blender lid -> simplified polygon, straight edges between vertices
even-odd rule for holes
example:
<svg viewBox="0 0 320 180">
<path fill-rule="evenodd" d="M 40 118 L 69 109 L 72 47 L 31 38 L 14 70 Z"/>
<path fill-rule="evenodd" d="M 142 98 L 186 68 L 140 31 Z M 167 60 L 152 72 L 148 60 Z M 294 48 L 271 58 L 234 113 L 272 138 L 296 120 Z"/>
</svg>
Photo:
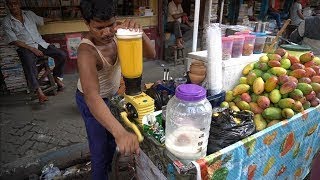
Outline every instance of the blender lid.
<svg viewBox="0 0 320 180">
<path fill-rule="evenodd" d="M 116 33 L 116 36 L 119 37 L 129 37 L 142 36 L 143 32 L 139 31 L 132 30 L 126 29 L 118 29 Z"/>
<path fill-rule="evenodd" d="M 177 98 L 186 101 L 198 101 L 202 100 L 206 98 L 206 92 L 205 88 L 202 87 L 198 85 L 194 84 L 181 84 L 183 85 L 179 85 L 176 89 L 175 94 Z"/>
</svg>

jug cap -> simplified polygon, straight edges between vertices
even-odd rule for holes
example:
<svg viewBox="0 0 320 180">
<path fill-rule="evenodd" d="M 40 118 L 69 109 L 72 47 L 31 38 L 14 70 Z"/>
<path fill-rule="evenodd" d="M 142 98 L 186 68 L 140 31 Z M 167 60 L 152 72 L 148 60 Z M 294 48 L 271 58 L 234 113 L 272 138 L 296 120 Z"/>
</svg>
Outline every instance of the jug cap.
<svg viewBox="0 0 320 180">
<path fill-rule="evenodd" d="M 206 98 L 206 90 L 202 87 L 198 85 L 192 84 L 181 84 L 183 85 L 179 85 L 176 89 L 175 94 L 177 98 L 186 101 L 198 101 L 202 100 Z"/>
</svg>

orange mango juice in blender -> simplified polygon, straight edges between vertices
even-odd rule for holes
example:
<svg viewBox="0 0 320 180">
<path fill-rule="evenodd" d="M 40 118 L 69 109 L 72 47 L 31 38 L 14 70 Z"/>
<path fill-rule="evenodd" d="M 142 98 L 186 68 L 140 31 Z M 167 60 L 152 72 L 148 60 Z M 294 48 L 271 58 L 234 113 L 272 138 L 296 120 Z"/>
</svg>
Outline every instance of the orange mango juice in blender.
<svg viewBox="0 0 320 180">
<path fill-rule="evenodd" d="M 142 62 L 143 62 L 142 41 L 142 32 L 130 31 L 131 30 L 122 29 L 118 29 L 116 34 L 118 46 L 118 54 L 121 65 L 121 68 L 123 76 L 127 78 L 137 78 L 141 76 L 142 74 L 143 66 Z"/>
</svg>

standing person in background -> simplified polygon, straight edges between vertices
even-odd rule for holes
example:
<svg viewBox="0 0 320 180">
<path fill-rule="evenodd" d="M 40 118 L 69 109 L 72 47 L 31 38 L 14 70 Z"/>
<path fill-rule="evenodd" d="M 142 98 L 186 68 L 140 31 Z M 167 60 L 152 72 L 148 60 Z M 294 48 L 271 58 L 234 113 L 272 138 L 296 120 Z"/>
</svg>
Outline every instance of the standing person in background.
<svg viewBox="0 0 320 180">
<path fill-rule="evenodd" d="M 228 5 L 229 10 L 228 17 L 230 25 L 236 25 L 238 21 L 240 6 L 242 4 L 243 0 L 229 0 L 229 7 Z"/>
<path fill-rule="evenodd" d="M 111 97 L 118 93 L 121 88 L 121 72 L 120 63 L 118 57 L 118 49 L 115 34 L 118 28 L 128 29 L 134 31 L 142 31 L 142 27 L 133 20 L 126 20 L 122 23 L 116 21 L 113 0 L 81 0 L 80 5 L 80 9 L 85 23 L 89 31 L 82 40 L 78 48 L 78 58 L 77 60 L 79 75 L 76 94 L 76 102 L 79 110 L 85 123 L 88 139 L 91 158 L 92 180 L 108 180 L 108 169 L 110 171 L 114 152 L 117 146 L 122 155 L 130 155 L 134 153 L 139 154 L 139 143 L 136 135 L 127 131 L 113 115 L 109 108 Z M 142 35 L 143 56 L 147 58 L 155 59 L 155 51 L 150 40 L 144 32 Z"/>
<path fill-rule="evenodd" d="M 20 0 L 6 0 L 6 4 L 10 12 L 4 19 L 3 22 L 4 31 L 9 40 L 9 44 L 17 46 L 17 52 L 20 58 L 23 68 L 25 72 L 28 85 L 32 91 L 35 91 L 41 104 L 49 99 L 43 92 L 40 87 L 38 80 L 38 73 L 36 65 L 38 58 L 46 55 L 54 58 L 55 62 L 55 68 L 53 69 L 53 73 L 54 79 L 58 86 L 58 90 L 62 90 L 64 86 L 62 82 L 59 78 L 63 76 L 64 65 L 66 60 L 67 56 L 65 52 L 57 48 L 53 45 L 51 45 L 44 41 L 38 31 L 37 26 L 42 26 L 46 22 L 53 21 L 53 19 L 44 18 L 36 15 L 34 12 L 21 10 Z"/>
<path fill-rule="evenodd" d="M 191 30 L 191 24 L 188 20 L 187 14 L 183 11 L 181 4 L 184 1 L 180 0 L 172 0 L 168 5 L 168 10 L 167 25 L 167 29 L 170 33 L 174 33 L 176 40 L 176 45 L 178 48 L 182 48 L 184 43 L 183 38 L 183 34 Z"/>
<path fill-rule="evenodd" d="M 268 13 L 272 18 L 276 20 L 277 27 L 280 31 L 281 27 L 281 19 L 280 12 L 281 4 L 280 0 L 269 0 L 269 6 Z"/>
<path fill-rule="evenodd" d="M 302 1 L 298 0 L 294 0 L 294 4 L 291 6 L 290 10 L 290 14 L 291 24 L 297 26 L 304 20 L 304 17 L 302 13 L 302 6 L 300 2 Z"/>
<path fill-rule="evenodd" d="M 248 16 L 250 21 L 255 21 L 258 19 L 255 18 L 254 11 L 254 0 L 249 0 L 248 3 Z"/>
</svg>

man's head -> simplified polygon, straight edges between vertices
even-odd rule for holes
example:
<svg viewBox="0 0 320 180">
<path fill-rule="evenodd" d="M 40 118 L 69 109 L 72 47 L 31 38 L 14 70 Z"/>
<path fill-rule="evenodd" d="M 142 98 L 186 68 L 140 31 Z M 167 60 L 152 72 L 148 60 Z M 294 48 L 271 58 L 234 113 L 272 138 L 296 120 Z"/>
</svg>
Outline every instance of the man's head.
<svg viewBox="0 0 320 180">
<path fill-rule="evenodd" d="M 175 4 L 181 4 L 183 1 L 184 0 L 173 0 Z"/>
<path fill-rule="evenodd" d="M 81 0 L 80 5 L 80 9 L 83 17 L 87 25 L 92 36 L 97 40 L 104 43 L 112 41 L 113 38 L 115 33 L 114 28 L 116 24 L 115 17 L 114 1 L 112 0 Z"/>
<path fill-rule="evenodd" d="M 20 6 L 21 8 L 20 1 L 21 0 L 6 0 L 6 4 L 9 10 L 12 15 L 16 15 L 20 13 L 21 11 Z"/>
</svg>

